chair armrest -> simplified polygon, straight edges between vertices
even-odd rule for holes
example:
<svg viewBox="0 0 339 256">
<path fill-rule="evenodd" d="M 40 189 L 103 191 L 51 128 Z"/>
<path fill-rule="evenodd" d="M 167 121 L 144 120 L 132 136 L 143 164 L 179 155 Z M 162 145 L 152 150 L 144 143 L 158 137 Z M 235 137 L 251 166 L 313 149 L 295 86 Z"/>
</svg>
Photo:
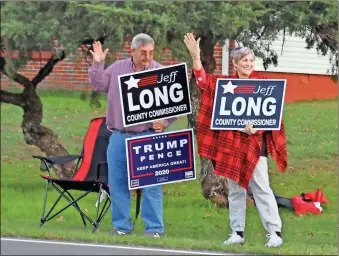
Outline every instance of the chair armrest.
<svg viewBox="0 0 339 256">
<path fill-rule="evenodd" d="M 43 171 L 48 171 L 49 175 L 51 175 L 50 170 L 51 167 L 56 164 L 65 164 L 75 160 L 78 159 L 80 160 L 83 157 L 80 155 L 70 155 L 53 157 L 37 156 L 33 155 L 32 157 L 40 160 L 40 170 Z"/>
<path fill-rule="evenodd" d="M 31 156 L 34 158 L 40 159 L 41 161 L 45 160 L 47 163 L 54 164 L 64 164 L 68 163 L 77 159 L 79 159 L 83 156 L 79 155 L 67 155 L 63 156 L 50 157 L 38 156 Z"/>
</svg>

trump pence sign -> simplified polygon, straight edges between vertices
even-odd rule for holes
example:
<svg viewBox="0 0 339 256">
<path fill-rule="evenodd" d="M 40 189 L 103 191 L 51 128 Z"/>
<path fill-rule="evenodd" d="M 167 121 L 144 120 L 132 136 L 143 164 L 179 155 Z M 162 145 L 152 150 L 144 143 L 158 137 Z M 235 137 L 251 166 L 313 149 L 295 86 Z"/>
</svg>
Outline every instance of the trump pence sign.
<svg viewBox="0 0 339 256">
<path fill-rule="evenodd" d="M 125 127 L 176 116 L 186 115 L 191 113 L 190 95 L 189 90 L 186 63 L 166 67 L 119 76 L 119 87 L 123 118 L 123 122 Z"/>
<path fill-rule="evenodd" d="M 251 79 L 247 80 L 243 79 L 217 79 L 213 110 L 212 114 L 211 129 L 216 130 L 243 130 L 247 123 L 252 123 L 254 128 L 261 130 L 280 130 L 286 84 L 286 80 L 280 79 Z"/>
<path fill-rule="evenodd" d="M 195 158 L 193 137 L 193 129 L 186 129 L 180 131 L 161 133 L 137 137 L 127 138 L 126 141 L 126 151 L 128 171 L 128 185 L 130 190 L 145 187 L 191 180 L 196 179 L 195 164 Z"/>
</svg>

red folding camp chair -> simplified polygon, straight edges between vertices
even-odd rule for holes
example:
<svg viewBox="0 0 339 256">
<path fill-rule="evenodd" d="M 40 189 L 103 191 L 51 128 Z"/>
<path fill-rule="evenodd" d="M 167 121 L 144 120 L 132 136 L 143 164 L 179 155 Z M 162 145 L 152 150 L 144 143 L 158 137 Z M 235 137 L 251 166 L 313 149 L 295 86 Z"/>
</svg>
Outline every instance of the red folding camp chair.
<svg viewBox="0 0 339 256">
<path fill-rule="evenodd" d="M 85 226 L 87 221 L 94 226 L 93 232 L 98 228 L 102 220 L 110 207 L 111 203 L 109 194 L 108 181 L 107 154 L 106 154 L 110 133 L 106 127 L 106 121 L 104 117 L 92 119 L 85 137 L 82 151 L 80 155 L 71 155 L 55 157 L 32 156 L 41 160 L 41 165 L 40 170 L 47 171 L 49 175 L 41 175 L 41 177 L 47 181 L 46 185 L 42 216 L 40 226 L 52 219 L 71 206 L 73 206 L 79 212 Z M 95 220 L 91 219 L 80 207 L 78 202 L 92 192 L 98 193 L 96 216 Z M 55 165 L 60 165 L 69 163 L 76 160 L 74 173 L 73 177 L 69 180 L 52 178 L 51 174 L 51 169 Z M 47 198 L 49 187 L 52 187 L 60 194 L 53 205 L 45 215 Z M 52 212 L 62 197 L 69 203 L 60 210 L 53 214 Z M 71 192 L 75 190 L 84 192 L 75 199 Z M 101 205 L 101 198 L 104 192 L 108 195 Z"/>
</svg>

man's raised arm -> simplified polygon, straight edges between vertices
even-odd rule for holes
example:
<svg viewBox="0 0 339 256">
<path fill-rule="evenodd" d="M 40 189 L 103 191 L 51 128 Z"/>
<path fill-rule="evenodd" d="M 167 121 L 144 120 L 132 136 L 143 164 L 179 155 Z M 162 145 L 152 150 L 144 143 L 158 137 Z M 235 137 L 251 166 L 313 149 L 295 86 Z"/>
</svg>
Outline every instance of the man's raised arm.
<svg viewBox="0 0 339 256">
<path fill-rule="evenodd" d="M 92 54 L 93 60 L 93 65 L 89 68 L 88 73 L 88 78 L 89 82 L 93 89 L 97 91 L 108 92 L 109 85 L 111 77 L 111 69 L 113 68 L 113 64 L 105 70 L 104 69 L 104 64 L 106 56 L 108 52 L 108 49 L 102 50 L 102 46 L 99 40 L 98 42 L 94 42 L 93 47 L 93 52 L 91 49 L 90 52 Z"/>
</svg>

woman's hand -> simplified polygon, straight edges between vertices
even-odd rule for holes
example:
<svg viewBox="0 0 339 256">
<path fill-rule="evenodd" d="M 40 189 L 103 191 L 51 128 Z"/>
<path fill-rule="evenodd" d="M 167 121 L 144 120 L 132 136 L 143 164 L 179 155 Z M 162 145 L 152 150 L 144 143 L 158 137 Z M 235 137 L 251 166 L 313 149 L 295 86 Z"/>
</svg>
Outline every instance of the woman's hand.
<svg viewBox="0 0 339 256">
<path fill-rule="evenodd" d="M 193 34 L 194 33 L 187 33 L 184 37 L 184 42 L 191 55 L 193 59 L 200 58 L 200 39 L 199 37 L 196 41 Z"/>
<path fill-rule="evenodd" d="M 257 129 L 253 128 L 253 124 L 250 123 L 246 125 L 243 131 L 245 133 L 249 135 L 253 135 L 253 134 L 257 133 Z"/>
<path fill-rule="evenodd" d="M 200 39 L 199 37 L 196 41 L 193 34 L 194 33 L 187 33 L 184 37 L 184 42 L 192 57 L 193 63 L 193 69 L 198 70 L 202 69 L 202 65 L 200 57 Z"/>
</svg>

